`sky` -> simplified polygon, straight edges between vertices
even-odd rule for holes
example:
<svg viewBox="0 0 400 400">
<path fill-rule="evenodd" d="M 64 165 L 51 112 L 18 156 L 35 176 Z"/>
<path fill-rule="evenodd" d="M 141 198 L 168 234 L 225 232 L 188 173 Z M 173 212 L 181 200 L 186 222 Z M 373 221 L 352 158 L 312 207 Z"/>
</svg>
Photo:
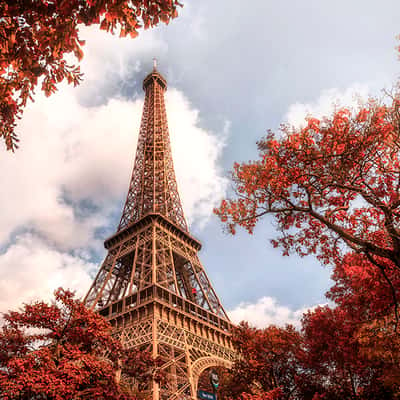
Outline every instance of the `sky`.
<svg viewBox="0 0 400 400">
<path fill-rule="evenodd" d="M 80 297 L 85 294 L 105 254 L 103 241 L 116 231 L 131 175 L 143 103 L 142 80 L 151 69 L 153 56 L 157 58 L 159 70 L 169 82 L 166 97 L 169 127 L 178 185 L 191 233 L 204 244 L 199 256 L 219 297 L 234 322 L 245 319 L 257 326 L 292 323 L 298 326 L 303 311 L 327 302 L 324 294 L 331 285 L 329 267 L 322 267 L 313 257 L 282 256 L 280 250 L 272 248 L 270 241 L 276 234 L 273 220 L 263 219 L 252 236 L 241 230 L 233 237 L 226 234 L 211 210 L 231 192 L 230 171 L 234 161 L 247 161 L 257 158 L 256 142 L 270 129 L 277 131 L 281 122 L 300 127 L 307 115 L 330 115 L 335 104 L 356 106 L 359 99 L 380 95 L 383 88 L 390 88 L 398 79 L 400 63 L 394 47 L 400 44 L 395 38 L 400 32 L 400 3 L 394 0 L 362 1 L 283 0 L 279 1 L 204 0 L 200 2 L 186 1 L 177 18 L 168 25 L 144 31 L 134 40 L 110 35 L 94 27 L 81 29 L 81 37 L 86 40 L 81 67 L 85 74 L 84 82 L 77 88 L 62 86 L 55 95 L 47 99 L 38 91 L 34 103 L 29 104 L 17 128 L 21 141 L 19 150 L 14 154 L 3 150 L 0 158 L 2 202 L 0 209 L 0 312 L 18 308 L 22 303 L 38 299 L 49 299 L 58 286 L 74 289 Z"/>
</svg>

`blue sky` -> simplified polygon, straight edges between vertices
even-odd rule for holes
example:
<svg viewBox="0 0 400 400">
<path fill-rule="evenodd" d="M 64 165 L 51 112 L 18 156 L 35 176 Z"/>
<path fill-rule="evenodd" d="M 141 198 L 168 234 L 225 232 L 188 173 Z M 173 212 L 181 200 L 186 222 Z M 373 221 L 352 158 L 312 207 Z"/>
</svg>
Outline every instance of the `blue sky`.
<svg viewBox="0 0 400 400">
<path fill-rule="evenodd" d="M 270 129 L 277 130 L 280 123 L 300 124 L 308 113 L 330 114 L 333 103 L 356 104 L 355 92 L 365 98 L 370 94 L 379 95 L 382 88 L 390 88 L 397 78 L 400 65 L 395 49 L 400 28 L 400 4 L 396 1 L 271 1 L 205 0 L 201 2 L 186 2 L 178 18 L 169 25 L 142 32 L 136 40 L 115 38 L 95 29 L 82 29 L 82 37 L 86 40 L 84 62 L 85 82 L 77 89 L 64 87 L 48 100 L 38 94 L 35 103 L 29 105 L 18 127 L 21 138 L 21 148 L 15 155 L 3 153 L 1 158 L 3 202 L 0 214 L 0 312 L 15 307 L 23 301 L 49 297 L 56 286 L 63 285 L 84 293 L 89 287 L 91 278 L 105 254 L 101 243 L 117 226 L 132 167 L 143 99 L 142 80 L 151 68 L 152 58 L 157 56 L 159 69 L 167 79 L 169 87 L 167 99 L 170 130 L 177 175 L 186 214 L 191 223 L 191 232 L 204 243 L 200 257 L 224 305 L 235 319 L 246 318 L 259 325 L 297 321 L 303 309 L 326 302 L 324 295 L 330 284 L 330 271 L 311 258 L 284 257 L 268 243 L 275 235 L 273 221 L 263 220 L 252 237 L 241 231 L 234 238 L 225 234 L 212 209 L 229 190 L 229 174 L 233 161 L 246 161 L 257 157 L 256 142 Z"/>
</svg>

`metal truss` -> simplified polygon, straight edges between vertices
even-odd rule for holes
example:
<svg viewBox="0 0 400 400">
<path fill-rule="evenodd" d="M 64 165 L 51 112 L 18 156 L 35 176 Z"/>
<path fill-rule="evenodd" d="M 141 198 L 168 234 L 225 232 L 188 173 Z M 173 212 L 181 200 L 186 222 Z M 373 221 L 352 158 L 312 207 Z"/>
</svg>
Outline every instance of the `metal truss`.
<svg viewBox="0 0 400 400">
<path fill-rule="evenodd" d="M 169 321 L 156 318 L 134 323 L 115 330 L 115 336 L 127 347 L 142 347 L 147 344 L 147 349 L 152 349 L 154 354 L 159 356 L 165 361 L 161 368 L 165 373 L 167 380 L 166 384 L 149 388 L 149 392 L 156 390 L 158 398 L 163 399 L 196 399 L 197 385 L 198 379 L 203 371 L 210 367 L 220 366 L 230 368 L 236 356 L 230 343 L 228 332 L 215 334 L 210 331 L 207 335 L 202 336 L 186 328 L 177 326 Z M 217 335 L 211 338 L 212 334 Z"/>
<path fill-rule="evenodd" d="M 227 316 L 203 268 L 197 255 L 197 251 L 184 234 L 179 237 L 176 233 L 176 228 L 160 215 L 147 216 L 146 225 L 142 228 L 135 229 L 123 239 L 112 246 L 99 271 L 85 299 L 87 305 L 94 308 L 103 308 L 122 298 L 144 290 L 153 285 L 157 285 L 182 298 L 220 317 L 227 319 Z M 198 315 L 201 319 L 206 317 Z"/>
<path fill-rule="evenodd" d="M 85 304 L 98 312 L 111 322 L 114 332 L 126 348 L 137 348 L 150 350 L 154 356 L 159 356 L 163 361 L 162 367 L 168 379 L 165 384 L 160 385 L 150 380 L 145 387 L 138 387 L 125 376 L 120 376 L 123 384 L 154 400 L 195 399 L 198 379 L 202 371 L 212 366 L 230 366 L 235 357 L 231 342 L 230 328 L 231 324 L 223 307 L 214 290 L 198 257 L 201 244 L 189 234 L 179 198 L 174 172 L 163 95 L 167 85 L 164 79 L 155 69 L 144 81 L 143 87 L 146 93 L 143 115 L 134 168 L 127 197 L 117 232 L 104 242 L 108 253 L 84 300 Z"/>
<path fill-rule="evenodd" d="M 157 71 L 153 71 L 144 81 L 145 99 L 134 167 L 127 197 L 118 229 L 120 230 L 149 213 L 159 213 L 164 215 L 186 231 L 188 230 L 180 200 L 173 166 L 165 105 L 164 100 L 164 95 L 167 85 L 165 80 Z"/>
</svg>

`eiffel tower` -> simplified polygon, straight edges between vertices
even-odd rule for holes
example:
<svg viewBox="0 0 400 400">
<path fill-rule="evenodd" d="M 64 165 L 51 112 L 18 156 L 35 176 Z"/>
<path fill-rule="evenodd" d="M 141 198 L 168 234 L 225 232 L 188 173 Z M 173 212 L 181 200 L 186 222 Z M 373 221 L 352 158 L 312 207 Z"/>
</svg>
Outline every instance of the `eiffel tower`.
<svg viewBox="0 0 400 400">
<path fill-rule="evenodd" d="M 202 372 L 212 367 L 230 367 L 235 357 L 230 337 L 231 324 L 214 290 L 198 257 L 201 243 L 190 235 L 179 197 L 171 152 L 164 97 L 167 86 L 166 81 L 154 66 L 153 70 L 143 81 L 145 100 L 134 166 L 129 188 L 118 229 L 104 244 L 108 252 L 84 300 L 86 305 L 96 310 L 112 324 L 115 334 L 126 348 L 146 349 L 163 360 L 162 366 L 168 382 L 159 384 L 151 379 L 148 383 L 143 393 L 154 400 L 196 399 L 198 380 Z"/>
</svg>

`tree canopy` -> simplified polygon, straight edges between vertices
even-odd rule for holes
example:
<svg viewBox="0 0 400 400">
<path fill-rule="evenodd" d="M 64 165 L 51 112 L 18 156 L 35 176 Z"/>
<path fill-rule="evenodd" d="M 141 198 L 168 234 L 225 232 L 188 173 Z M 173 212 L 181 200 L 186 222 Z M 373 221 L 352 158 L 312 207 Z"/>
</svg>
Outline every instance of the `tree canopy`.
<svg viewBox="0 0 400 400">
<path fill-rule="evenodd" d="M 282 246 L 285 255 L 292 249 L 301 255 L 316 254 L 319 259 L 326 263 L 335 262 L 341 253 L 340 242 L 357 252 L 363 253 L 371 262 L 393 266 L 400 269 L 400 115 L 400 100 L 394 98 L 391 105 L 380 105 L 373 101 L 356 112 L 349 109 L 340 109 L 330 118 L 319 119 L 309 118 L 306 128 L 298 129 L 285 126 L 279 136 L 272 133 L 258 143 L 260 158 L 253 162 L 234 165 L 233 180 L 236 191 L 236 198 L 224 201 L 216 212 L 233 233 L 237 224 L 251 232 L 258 220 L 267 213 L 274 216 L 282 235 L 273 241 L 274 246 Z"/>
<path fill-rule="evenodd" d="M 242 392 L 253 397 L 301 400 L 378 399 L 399 399 L 400 378 L 399 360 L 400 354 L 398 300 L 400 284 L 400 102 L 398 95 L 383 103 L 373 99 L 356 110 L 345 108 L 336 110 L 330 118 L 317 119 L 310 117 L 303 129 L 285 125 L 277 135 L 271 132 L 258 143 L 259 156 L 257 160 L 234 165 L 232 176 L 235 192 L 232 198 L 224 200 L 215 212 L 233 235 L 238 225 L 251 233 L 264 216 L 271 215 L 277 224 L 277 235 L 272 240 L 273 246 L 282 248 L 284 256 L 294 252 L 302 256 L 313 254 L 323 263 L 333 267 L 332 279 L 335 283 L 326 295 L 335 305 L 318 307 L 304 315 L 299 332 L 288 335 L 292 328 L 268 327 L 262 330 L 252 329 L 245 325 L 240 326 L 238 339 L 248 343 L 237 348 L 243 358 L 234 364 L 232 384 L 239 383 L 235 393 Z M 240 376 L 250 377 L 245 386 L 240 380 Z M 275 380 L 262 380 L 269 376 L 271 370 Z M 268 360 L 262 368 L 258 363 L 263 359 Z M 263 367 L 269 370 L 257 375 Z M 280 371 L 286 371 L 281 378 Z"/>
<path fill-rule="evenodd" d="M 121 373 L 131 378 L 135 378 L 139 383 L 151 379 L 161 380 L 163 376 L 157 371 L 158 362 L 148 353 L 138 350 L 124 350 L 119 341 L 111 337 L 111 327 L 101 316 L 85 307 L 82 302 L 74 299 L 73 293 L 60 289 L 55 292 L 55 301 L 50 304 L 41 301 L 24 305 L 21 311 L 14 311 L 4 314 L 4 323 L 0 332 L 0 397 L 5 400 L 38 399 L 58 400 L 69 399 L 93 399 L 126 400 L 135 398 L 118 383 Z"/>
<path fill-rule="evenodd" d="M 394 268 L 400 273 L 400 100 L 395 96 L 389 105 L 372 101 L 357 111 L 344 108 L 335 112 L 332 118 L 317 119 L 309 118 L 306 128 L 300 129 L 284 126 L 279 137 L 271 133 L 258 143 L 260 158 L 254 162 L 235 164 L 233 174 L 236 198 L 222 201 L 220 208 L 215 211 L 234 234 L 236 225 L 242 226 L 251 233 L 262 216 L 269 214 L 274 216 L 281 235 L 271 241 L 275 247 L 282 246 L 284 256 L 293 250 L 301 255 L 314 254 L 325 264 L 336 264 L 340 262 L 344 253 L 343 245 L 349 249 L 364 256 L 366 260 L 376 266 L 390 284 L 387 272 Z M 397 307 L 396 291 L 391 286 L 391 291 Z"/>
<path fill-rule="evenodd" d="M 319 306 L 303 315 L 300 330 L 289 325 L 285 327 L 269 326 L 259 330 L 243 322 L 233 330 L 233 343 L 238 354 L 238 358 L 224 383 L 221 393 L 225 399 L 255 400 L 332 400 L 355 399 L 364 400 L 398 399 L 400 391 L 400 344 L 398 332 L 393 329 L 394 321 L 390 296 L 380 296 L 387 288 L 376 268 L 371 263 L 361 269 L 355 268 L 361 255 L 354 254 L 346 256 L 345 263 L 333 273 L 334 286 L 328 293 L 328 297 L 335 302 L 334 306 Z M 400 287 L 397 282 L 396 289 Z"/>
<path fill-rule="evenodd" d="M 17 119 L 21 117 L 28 100 L 32 100 L 35 88 L 40 84 L 47 97 L 55 92 L 59 83 L 65 81 L 76 86 L 80 83 L 82 76 L 78 63 L 82 58 L 84 41 L 79 38 L 79 25 L 99 25 L 100 29 L 113 33 L 118 31 L 121 36 L 137 37 L 140 27 L 148 28 L 157 25 L 160 21 L 166 23 L 177 16 L 177 7 L 182 5 L 176 0 L 52 0 L 25 1 L 21 0 L 8 0 L 0 2 L 0 135 L 5 141 L 7 149 L 14 151 L 18 146 L 18 138 L 15 130 Z M 78 62 L 67 62 L 65 55 L 74 54 Z"/>
</svg>

